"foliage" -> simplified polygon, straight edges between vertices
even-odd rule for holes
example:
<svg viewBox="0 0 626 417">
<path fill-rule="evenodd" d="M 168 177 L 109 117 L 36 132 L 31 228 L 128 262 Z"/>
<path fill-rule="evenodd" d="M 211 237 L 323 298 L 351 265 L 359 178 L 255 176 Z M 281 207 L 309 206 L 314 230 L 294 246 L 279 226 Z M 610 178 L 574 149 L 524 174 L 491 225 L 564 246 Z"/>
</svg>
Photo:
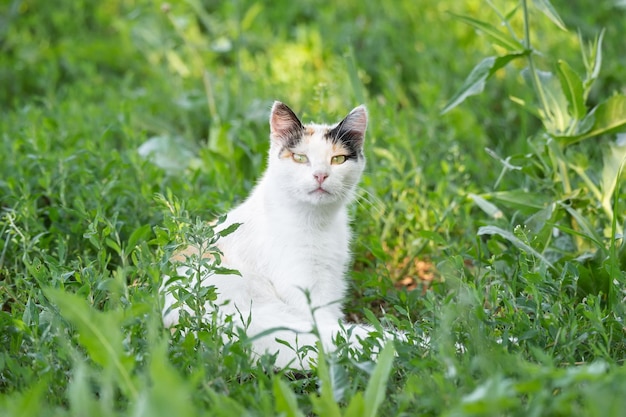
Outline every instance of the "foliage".
<svg viewBox="0 0 626 417">
<path fill-rule="evenodd" d="M 177 0 L 160 6 L 146 0 L 70 1 L 9 0 L 0 5 L 0 376 L 0 414 L 13 416 L 328 415 L 525 415 L 618 416 L 626 406 L 624 307 L 626 280 L 624 157 L 625 93 L 623 41 L 625 9 L 616 2 L 468 0 L 462 2 L 434 0 L 302 2 L 240 0 L 232 2 Z M 208 223 L 245 197 L 264 168 L 269 107 L 275 98 L 286 102 L 310 119 L 334 120 L 361 101 L 367 103 L 371 118 L 366 147 L 368 165 L 354 212 L 353 280 L 346 312 L 349 318 L 404 331 L 407 341 L 384 346 L 370 339 L 361 353 L 339 340 L 337 353 L 323 353 L 318 368 L 306 374 L 274 369 L 271 355 L 251 362 L 246 337 L 233 327 L 183 314 L 180 326 L 170 333 L 161 323 L 162 300 L 158 293 L 166 273 L 174 286 L 194 278 L 176 276 L 168 259 L 177 246 L 192 242 L 219 259 L 214 230 Z M 205 288 L 178 286 L 177 299 L 200 314 L 213 293 Z"/>
</svg>

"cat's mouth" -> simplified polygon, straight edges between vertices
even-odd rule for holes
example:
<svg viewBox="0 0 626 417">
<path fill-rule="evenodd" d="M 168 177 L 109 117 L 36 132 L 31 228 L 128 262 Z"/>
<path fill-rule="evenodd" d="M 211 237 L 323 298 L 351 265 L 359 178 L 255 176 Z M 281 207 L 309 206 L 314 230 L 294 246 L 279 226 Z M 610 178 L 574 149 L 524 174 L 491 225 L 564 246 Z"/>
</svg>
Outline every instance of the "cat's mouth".
<svg viewBox="0 0 626 417">
<path fill-rule="evenodd" d="M 320 187 L 317 188 L 310 192 L 308 193 L 311 195 L 319 195 L 330 194 L 330 192 L 329 192 L 320 186 Z"/>
</svg>

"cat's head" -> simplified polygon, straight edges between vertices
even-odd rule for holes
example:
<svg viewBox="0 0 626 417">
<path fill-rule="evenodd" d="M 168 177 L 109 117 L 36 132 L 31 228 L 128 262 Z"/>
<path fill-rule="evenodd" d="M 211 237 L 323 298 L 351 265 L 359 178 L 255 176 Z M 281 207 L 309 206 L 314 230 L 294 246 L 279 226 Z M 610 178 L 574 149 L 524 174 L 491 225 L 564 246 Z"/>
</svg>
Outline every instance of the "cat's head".
<svg viewBox="0 0 626 417">
<path fill-rule="evenodd" d="M 356 107 L 341 121 L 335 125 L 313 124 L 303 124 L 289 107 L 280 102 L 275 102 L 270 115 L 271 141 L 269 157 L 268 172 L 287 193 L 297 201 L 314 205 L 331 204 L 350 200 L 359 181 L 365 165 L 363 146 L 368 117 L 365 106 Z"/>
</svg>

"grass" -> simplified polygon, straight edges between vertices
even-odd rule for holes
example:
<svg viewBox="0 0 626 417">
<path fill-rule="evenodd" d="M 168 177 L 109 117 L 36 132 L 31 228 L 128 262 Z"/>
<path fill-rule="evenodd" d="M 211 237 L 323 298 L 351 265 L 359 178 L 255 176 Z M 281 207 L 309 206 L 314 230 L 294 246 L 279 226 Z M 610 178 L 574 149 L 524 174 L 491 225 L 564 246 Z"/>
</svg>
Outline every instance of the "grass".
<svg viewBox="0 0 626 417">
<path fill-rule="evenodd" d="M 167 6 L 141 0 L 35 2 L 12 0 L 0 7 L 0 335 L 0 414 L 13 416 L 118 415 L 436 415 L 459 416 L 517 415 L 620 416 L 626 404 L 624 301 L 626 294 L 626 251 L 622 242 L 626 204 L 623 172 L 623 112 L 596 111 L 594 121 L 617 120 L 618 128 L 587 139 L 557 134 L 551 119 L 533 116 L 537 109 L 557 111 L 536 98 L 537 83 L 525 84 L 520 72 L 527 64 L 522 57 L 490 75 L 484 91 L 442 115 L 441 110 L 462 87 L 468 73 L 486 56 L 502 56 L 508 52 L 454 14 L 482 20 L 506 34 L 496 12 L 484 1 L 311 2 L 219 2 L 171 1 Z M 309 376 L 274 370 L 269 356 L 255 365 L 247 357 L 247 346 L 229 329 L 196 322 L 197 333 L 169 333 L 161 326 L 158 290 L 173 243 L 207 232 L 195 219 L 211 219 L 243 200 L 264 168 L 270 104 L 281 99 L 310 120 L 334 120 L 361 102 L 367 103 L 371 119 L 366 150 L 368 161 L 359 202 L 354 206 L 353 283 L 345 312 L 353 319 L 396 326 L 407 333 L 409 342 L 387 347 L 377 364 L 342 347 Z M 569 31 L 563 31 L 534 6 L 524 20 L 521 5 L 510 17 L 510 29 L 523 40 L 525 21 L 537 70 L 555 72 L 562 59 L 580 76 L 587 74 L 576 29 L 587 44 L 605 28 L 601 70 L 584 99 L 584 112 L 626 93 L 622 39 L 626 11 L 615 2 L 552 1 Z M 506 15 L 516 2 L 492 1 Z M 423 335 L 430 336 L 430 348 L 416 346 Z M 572 111 L 571 100 L 561 110 L 565 118 Z"/>
</svg>

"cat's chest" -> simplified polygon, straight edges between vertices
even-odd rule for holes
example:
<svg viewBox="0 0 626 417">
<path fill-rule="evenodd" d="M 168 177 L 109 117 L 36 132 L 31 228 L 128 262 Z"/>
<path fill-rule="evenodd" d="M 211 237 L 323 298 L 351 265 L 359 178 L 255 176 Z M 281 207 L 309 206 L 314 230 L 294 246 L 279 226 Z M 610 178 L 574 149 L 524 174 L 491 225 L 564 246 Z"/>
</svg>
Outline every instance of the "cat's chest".
<svg viewBox="0 0 626 417">
<path fill-rule="evenodd" d="M 310 233 L 304 236 L 299 235 L 290 239 L 286 236 L 277 234 L 273 239 L 274 250 L 271 256 L 275 261 L 275 267 L 285 272 L 294 271 L 310 271 L 310 275 L 322 274 L 332 272 L 342 275 L 348 255 L 348 240 L 346 235 L 337 231 L 322 233 Z"/>
<path fill-rule="evenodd" d="M 341 236 L 334 233 L 303 237 L 299 237 L 299 241 L 290 243 L 277 237 L 274 243 L 274 250 L 268 254 L 266 261 L 259 271 L 262 272 L 260 284 L 268 283 L 279 298 L 284 302 L 301 307 L 308 301 L 302 298 L 304 292 L 308 293 L 313 306 L 323 306 L 342 298 L 346 287 L 345 273 L 349 258 L 347 236 Z"/>
<path fill-rule="evenodd" d="M 278 225 L 248 227 L 242 225 L 229 242 L 229 251 L 234 257 L 229 258 L 238 265 L 232 265 L 243 273 L 280 284 L 289 282 L 305 287 L 309 287 L 319 281 L 342 278 L 349 258 L 349 230 L 346 224 L 338 222 L 322 230 L 298 228 L 286 223 Z"/>
</svg>

